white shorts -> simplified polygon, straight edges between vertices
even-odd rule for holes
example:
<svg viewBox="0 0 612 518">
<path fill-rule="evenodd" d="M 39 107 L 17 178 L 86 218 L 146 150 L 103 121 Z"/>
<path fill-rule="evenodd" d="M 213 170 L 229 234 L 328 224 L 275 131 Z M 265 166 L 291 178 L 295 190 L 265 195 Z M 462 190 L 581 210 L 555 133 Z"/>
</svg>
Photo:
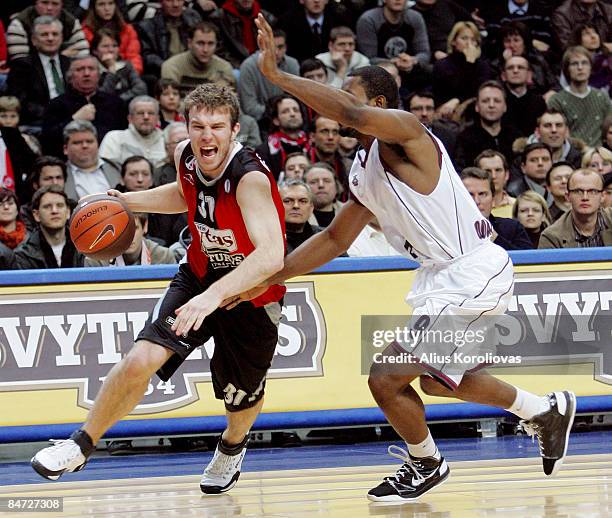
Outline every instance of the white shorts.
<svg viewBox="0 0 612 518">
<path fill-rule="evenodd" d="M 398 343 L 401 347 L 419 360 L 429 374 L 453 390 L 458 386 L 465 372 L 477 369 L 488 363 L 486 359 L 496 352 L 493 336 L 495 316 L 505 313 L 512 295 L 514 279 L 512 263 L 506 251 L 493 243 L 486 243 L 474 251 L 448 263 L 423 265 L 418 271 L 410 293 L 405 299 L 414 308 L 408 328 L 422 330 L 420 337 L 408 343 Z"/>
</svg>

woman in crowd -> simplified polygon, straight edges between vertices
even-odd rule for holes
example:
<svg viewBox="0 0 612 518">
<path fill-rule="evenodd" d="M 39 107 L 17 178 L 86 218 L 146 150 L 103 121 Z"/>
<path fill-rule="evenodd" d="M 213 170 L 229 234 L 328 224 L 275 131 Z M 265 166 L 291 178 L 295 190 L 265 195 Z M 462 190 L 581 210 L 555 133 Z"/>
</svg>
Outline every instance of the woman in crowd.
<svg viewBox="0 0 612 518">
<path fill-rule="evenodd" d="M 602 146 L 594 148 L 588 148 L 584 151 L 582 156 L 581 167 L 593 170 L 602 175 L 612 172 L 612 151 Z"/>
<path fill-rule="evenodd" d="M 82 25 L 83 31 L 91 47 L 94 36 L 100 29 L 108 29 L 115 33 L 119 43 L 118 53 L 122 60 L 129 61 L 139 75 L 143 73 L 143 63 L 141 55 L 141 48 L 139 39 L 135 29 L 131 24 L 125 22 L 121 13 L 117 7 L 116 0 L 91 0 L 89 6 L 88 10 Z"/>
<path fill-rule="evenodd" d="M 471 98 L 476 97 L 479 85 L 488 80 L 495 78 L 494 70 L 486 59 L 481 56 L 481 38 L 479 30 L 474 23 L 461 21 L 455 24 L 449 35 L 447 48 L 448 56 L 434 63 L 433 70 L 433 92 L 440 116 L 450 118 L 460 104 Z"/>
<path fill-rule="evenodd" d="M 592 53 L 592 65 L 591 74 L 589 80 L 589 85 L 609 92 L 610 86 L 612 82 L 612 55 L 609 51 L 595 25 L 591 23 L 585 23 L 577 26 L 572 33 L 570 41 L 570 46 L 583 46 Z"/>
<path fill-rule="evenodd" d="M 18 219 L 19 209 L 16 194 L 11 190 L 4 187 L 0 187 L 0 242 L 12 250 L 16 248 L 20 243 L 26 239 L 27 235 L 25 224 Z"/>
<path fill-rule="evenodd" d="M 108 29 L 100 29 L 95 35 L 92 41 L 92 52 L 97 58 L 100 64 L 100 69 L 99 90 L 106 93 L 117 95 L 125 102 L 129 103 L 131 99 L 139 95 L 147 95 L 147 88 L 146 83 L 142 80 L 134 68 L 131 62 L 121 60 L 119 56 L 119 43 L 116 34 Z"/>
<path fill-rule="evenodd" d="M 525 228 L 532 242 L 534 250 L 538 248 L 540 236 L 543 230 L 551 223 L 551 219 L 546 201 L 542 196 L 534 191 L 528 190 L 518 196 L 513 207 L 512 217 L 518 220 Z"/>
</svg>

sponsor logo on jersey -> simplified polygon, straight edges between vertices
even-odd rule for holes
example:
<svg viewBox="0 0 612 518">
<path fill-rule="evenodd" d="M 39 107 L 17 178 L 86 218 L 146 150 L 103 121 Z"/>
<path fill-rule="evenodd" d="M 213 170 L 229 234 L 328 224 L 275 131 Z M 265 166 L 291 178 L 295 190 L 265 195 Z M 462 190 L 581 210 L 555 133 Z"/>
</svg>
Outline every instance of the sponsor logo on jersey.
<svg viewBox="0 0 612 518">
<path fill-rule="evenodd" d="M 244 254 L 235 254 L 238 248 L 238 245 L 234 234 L 231 229 L 216 229 L 202 223 L 195 222 L 195 224 L 200 236 L 201 250 L 208 256 L 210 265 L 214 268 L 234 268 L 240 264 L 245 258 Z"/>
</svg>

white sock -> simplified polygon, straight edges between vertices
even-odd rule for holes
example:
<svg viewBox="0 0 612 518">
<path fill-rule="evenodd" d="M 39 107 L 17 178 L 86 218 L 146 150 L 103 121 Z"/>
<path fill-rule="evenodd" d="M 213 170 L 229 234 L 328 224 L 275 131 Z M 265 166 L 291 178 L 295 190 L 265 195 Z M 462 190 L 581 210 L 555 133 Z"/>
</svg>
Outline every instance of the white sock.
<svg viewBox="0 0 612 518">
<path fill-rule="evenodd" d="M 524 391 L 517 387 L 515 387 L 517 394 L 514 402 L 507 410 L 512 413 L 523 419 L 530 420 L 536 415 L 543 413 L 550 410 L 550 404 L 547 397 L 538 396 L 529 392 Z"/>
<path fill-rule="evenodd" d="M 428 435 L 425 440 L 418 444 L 410 444 L 406 443 L 408 448 L 409 453 L 414 457 L 434 457 L 439 460 L 441 457 L 439 452 L 429 430 L 428 431 Z"/>
</svg>

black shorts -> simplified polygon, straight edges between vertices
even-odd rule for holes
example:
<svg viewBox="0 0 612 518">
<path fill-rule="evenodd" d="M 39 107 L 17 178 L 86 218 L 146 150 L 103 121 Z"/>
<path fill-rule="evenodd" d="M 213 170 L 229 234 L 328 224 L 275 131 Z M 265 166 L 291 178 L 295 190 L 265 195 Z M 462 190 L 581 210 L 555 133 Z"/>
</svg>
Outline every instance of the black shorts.
<svg viewBox="0 0 612 518">
<path fill-rule="evenodd" d="M 202 345 L 213 337 L 216 344 L 210 365 L 215 398 L 224 400 L 227 411 L 236 411 L 251 407 L 263 397 L 266 374 L 271 364 L 278 340 L 278 325 L 281 314 L 281 303 L 273 303 L 259 308 L 248 302 L 244 302 L 230 310 L 219 308 L 207 317 L 198 331 L 190 330 L 187 337 L 177 336 L 171 328 L 176 315 L 174 311 L 193 297 L 205 291 L 205 287 L 192 272 L 188 264 L 184 263 L 157 304 L 145 326 L 136 340 L 148 340 L 175 352 L 156 373 L 162 380 L 167 381 L 193 350 Z"/>
</svg>

